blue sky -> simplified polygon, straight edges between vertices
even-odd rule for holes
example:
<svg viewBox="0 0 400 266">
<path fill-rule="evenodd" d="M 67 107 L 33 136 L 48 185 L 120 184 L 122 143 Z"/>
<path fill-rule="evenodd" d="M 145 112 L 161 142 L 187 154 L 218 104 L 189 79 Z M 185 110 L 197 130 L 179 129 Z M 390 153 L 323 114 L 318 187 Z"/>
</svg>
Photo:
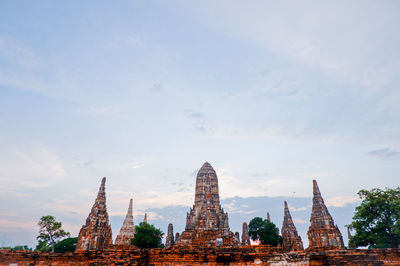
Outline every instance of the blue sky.
<svg viewBox="0 0 400 266">
<path fill-rule="evenodd" d="M 169 216 L 163 214 L 167 209 L 193 204 L 195 174 L 204 161 L 209 161 L 218 173 L 221 197 L 229 203 L 233 197 L 249 198 L 254 197 L 311 197 L 311 179 L 317 179 L 326 202 L 340 214 L 340 207 L 345 214 L 358 200 L 356 193 L 363 188 L 398 186 L 400 150 L 400 50 L 400 4 L 396 1 L 337 1 L 328 3 L 317 1 L 189 1 L 121 1 L 110 3 L 106 1 L 0 1 L 0 202 L 0 245 L 35 244 L 36 223 L 42 215 L 55 215 L 73 235 L 77 235 L 93 203 L 101 178 L 106 175 L 108 207 L 114 231 L 118 231 L 130 199 L 134 197 L 135 223 L 139 221 L 145 211 L 152 210 L 149 218 L 160 226 L 168 223 Z M 254 205 L 238 204 L 234 224 L 241 224 L 239 213 L 251 213 Z M 352 218 L 340 215 L 340 224 L 348 224 Z"/>
</svg>

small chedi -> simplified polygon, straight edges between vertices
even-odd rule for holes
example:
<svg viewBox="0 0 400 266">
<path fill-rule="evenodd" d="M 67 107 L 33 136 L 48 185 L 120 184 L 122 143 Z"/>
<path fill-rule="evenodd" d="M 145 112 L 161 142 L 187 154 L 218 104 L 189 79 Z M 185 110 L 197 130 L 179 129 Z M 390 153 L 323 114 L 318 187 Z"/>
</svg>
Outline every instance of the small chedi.
<svg viewBox="0 0 400 266">
<path fill-rule="evenodd" d="M 287 252 L 294 251 L 298 251 L 303 250 L 303 244 L 301 238 L 298 234 L 297 230 L 293 222 L 288 206 L 286 201 L 284 201 L 284 218 L 282 227 L 281 232 L 283 240 L 282 247 L 283 251 Z"/>
<path fill-rule="evenodd" d="M 217 240 L 222 241 L 222 245 L 227 246 L 237 246 L 238 244 L 237 240 L 233 232 L 229 231 L 228 214 L 221 208 L 219 196 L 218 179 L 215 171 L 209 163 L 205 162 L 198 172 L 196 179 L 195 192 L 195 200 L 193 208 L 187 213 L 185 230 L 176 241 L 174 245 L 181 246 L 187 245 L 202 246 L 217 246 Z"/>
<path fill-rule="evenodd" d="M 131 241 L 134 237 L 135 233 L 135 228 L 133 220 L 133 209 L 132 205 L 133 203 L 133 199 L 130 199 L 128 210 L 125 219 L 118 235 L 116 238 L 115 243 L 117 245 L 130 245 Z"/>
<path fill-rule="evenodd" d="M 82 227 L 79 233 L 77 246 L 75 250 L 94 250 L 105 249 L 112 245 L 112 232 L 111 227 L 109 223 L 109 219 L 106 206 L 106 201 L 105 186 L 106 178 L 104 177 L 101 182 L 101 185 L 97 197 L 89 215 L 86 220 L 86 223 Z"/>
<path fill-rule="evenodd" d="M 244 222 L 242 226 L 242 234 L 241 245 L 243 246 L 250 245 L 250 239 L 248 230 L 248 226 L 246 222 Z"/>
<path fill-rule="evenodd" d="M 171 222 L 168 226 L 168 232 L 167 232 L 165 248 L 170 248 L 174 243 L 173 226 Z"/>
<path fill-rule="evenodd" d="M 309 228 L 307 233 L 309 241 L 309 248 L 316 247 L 323 247 L 343 249 L 344 247 L 342 236 L 338 228 L 334 223 L 333 219 L 328 211 L 320 192 L 317 182 L 313 179 L 313 198 L 312 211 L 310 219 L 311 224 Z"/>
</svg>

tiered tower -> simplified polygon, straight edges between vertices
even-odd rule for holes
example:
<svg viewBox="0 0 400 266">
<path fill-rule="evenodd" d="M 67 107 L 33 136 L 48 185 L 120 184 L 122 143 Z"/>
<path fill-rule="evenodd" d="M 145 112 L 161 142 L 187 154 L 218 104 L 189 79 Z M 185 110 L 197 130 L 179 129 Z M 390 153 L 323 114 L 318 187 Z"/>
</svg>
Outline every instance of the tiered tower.
<svg viewBox="0 0 400 266">
<path fill-rule="evenodd" d="M 284 218 L 282 227 L 281 231 L 283 240 L 282 247 L 285 252 L 296 251 L 303 250 L 303 244 L 301 238 L 298 234 L 298 233 L 294 224 L 286 201 L 284 201 Z"/>
<path fill-rule="evenodd" d="M 246 222 L 244 222 L 242 226 L 242 234 L 241 245 L 244 246 L 250 245 L 250 239 L 248 230 L 248 226 Z"/>
<path fill-rule="evenodd" d="M 170 248 L 174 243 L 174 241 L 173 226 L 171 222 L 168 226 L 168 232 L 167 232 L 165 248 Z"/>
<path fill-rule="evenodd" d="M 112 245 L 112 234 L 111 227 L 109 223 L 108 215 L 106 205 L 105 183 L 106 179 L 105 176 L 102 180 L 100 188 L 97 197 L 89 215 L 86 220 L 86 224 L 82 226 L 82 227 L 79 233 L 77 246 L 75 250 L 83 250 L 104 249 Z"/>
<path fill-rule="evenodd" d="M 338 228 L 334 223 L 333 219 L 328 211 L 327 207 L 325 206 L 324 201 L 322 197 L 316 180 L 313 180 L 313 200 L 312 211 L 310 219 L 311 224 L 307 233 L 309 240 L 309 247 L 329 247 L 343 249 L 344 247 L 342 236 Z"/>
<path fill-rule="evenodd" d="M 193 208 L 187 213 L 185 230 L 176 241 L 176 245 L 198 245 L 215 246 L 217 239 L 222 239 L 224 245 L 238 245 L 236 238 L 232 232 L 230 232 L 228 220 L 228 214 L 224 212 L 220 205 L 218 183 L 216 172 L 208 162 L 205 162 L 197 174 L 195 192 L 195 199 Z"/>
<path fill-rule="evenodd" d="M 133 199 L 130 199 L 129 205 L 125 219 L 121 228 L 119 234 L 116 239 L 115 242 L 116 245 L 130 245 L 131 241 L 134 237 L 135 233 L 135 228 L 133 220 L 133 216 L 132 207 Z"/>
</svg>

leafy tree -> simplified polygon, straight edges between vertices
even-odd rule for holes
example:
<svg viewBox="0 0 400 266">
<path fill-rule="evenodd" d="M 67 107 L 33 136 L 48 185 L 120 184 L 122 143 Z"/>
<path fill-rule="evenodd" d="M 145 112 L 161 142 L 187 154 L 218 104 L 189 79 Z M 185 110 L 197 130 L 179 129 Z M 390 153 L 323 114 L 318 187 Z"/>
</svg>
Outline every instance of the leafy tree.
<svg viewBox="0 0 400 266">
<path fill-rule="evenodd" d="M 78 240 L 78 237 L 71 237 L 62 240 L 56 243 L 54 247 L 55 252 L 60 253 L 73 252 L 75 251 Z"/>
<path fill-rule="evenodd" d="M 249 235 L 253 241 L 258 240 L 260 240 L 262 244 L 267 245 L 277 246 L 280 243 L 282 243 L 282 238 L 279 234 L 279 230 L 274 223 L 270 222 L 267 220 L 260 217 L 255 217 L 250 221 L 249 226 Z"/>
<path fill-rule="evenodd" d="M 55 217 L 54 217 L 50 215 L 46 215 L 48 216 L 44 216 L 39 220 L 38 225 L 40 227 L 39 232 L 39 236 L 36 237 L 39 241 L 38 247 L 39 245 L 41 249 L 45 249 L 46 245 L 44 244 L 46 244 L 51 247 L 52 252 L 54 252 L 54 246 L 57 240 L 70 235 L 69 232 L 64 231 L 61 227 L 62 223 L 55 220 Z M 45 242 L 46 243 L 41 243 L 41 242 Z"/>
<path fill-rule="evenodd" d="M 161 242 L 163 234 L 165 234 L 159 229 L 154 227 L 154 225 L 151 225 L 146 222 L 143 222 L 138 225 L 140 226 L 135 226 L 135 230 L 136 230 L 134 238 L 131 240 L 131 244 L 135 245 L 136 247 L 143 248 L 158 248 L 162 247 L 162 242 Z"/>
<path fill-rule="evenodd" d="M 387 188 L 383 190 L 376 188 L 369 190 L 360 190 L 358 194 L 362 200 L 361 204 L 357 206 L 353 221 L 348 228 L 355 230 L 355 234 L 350 238 L 350 245 L 355 247 L 362 246 L 367 246 L 370 248 L 383 248 L 387 247 L 398 248 L 400 245 L 400 187 L 393 189 Z"/>
<path fill-rule="evenodd" d="M 38 251 L 47 252 L 51 251 L 51 247 L 48 243 L 47 241 L 39 241 L 36 247 L 35 246 L 35 251 Z"/>
</svg>

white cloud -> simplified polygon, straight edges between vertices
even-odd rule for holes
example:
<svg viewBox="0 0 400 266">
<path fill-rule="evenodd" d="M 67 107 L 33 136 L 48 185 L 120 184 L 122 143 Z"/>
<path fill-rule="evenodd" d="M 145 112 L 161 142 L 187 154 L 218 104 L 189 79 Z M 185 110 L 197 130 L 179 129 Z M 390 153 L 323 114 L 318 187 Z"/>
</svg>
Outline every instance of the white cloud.
<svg viewBox="0 0 400 266">
<path fill-rule="evenodd" d="M 348 204 L 354 203 L 360 200 L 359 199 L 357 196 L 336 196 L 334 197 L 328 198 L 325 202 L 327 207 L 344 207 Z"/>
<path fill-rule="evenodd" d="M 32 49 L 28 47 L 23 45 L 15 40 L 11 38 L 3 36 L 0 36 L 0 57 L 8 61 L 13 64 L 29 69 L 34 69 L 40 66 L 42 62 L 41 58 L 35 53 L 34 53 Z"/>
<path fill-rule="evenodd" d="M 45 147 L 39 146 L 35 146 L 27 148 L 12 148 L 3 150 L 0 155 L 0 180 L 5 187 L 11 188 L 20 186 L 31 187 L 44 187 L 52 185 L 67 175 L 63 165 L 57 155 Z"/>
<path fill-rule="evenodd" d="M 305 224 L 309 223 L 309 222 L 303 219 L 299 218 L 293 218 L 293 222 L 296 224 Z"/>
<path fill-rule="evenodd" d="M 396 2 L 378 3 L 374 1 L 354 1 L 350 2 L 342 1 L 327 2 L 311 1 L 302 2 L 282 1 L 277 2 L 265 1 L 253 1 L 249 2 L 235 1 L 220 1 L 216 3 L 212 1 L 204 1 L 200 4 L 192 7 L 199 20 L 203 23 L 226 34 L 252 41 L 263 47 L 268 51 L 313 68 L 319 69 L 343 82 L 363 86 L 366 92 L 374 92 L 386 90 L 391 81 L 398 76 L 400 54 L 397 48 L 400 43 L 400 37 L 396 34 L 399 21 L 397 11 L 398 7 Z"/>
</svg>

